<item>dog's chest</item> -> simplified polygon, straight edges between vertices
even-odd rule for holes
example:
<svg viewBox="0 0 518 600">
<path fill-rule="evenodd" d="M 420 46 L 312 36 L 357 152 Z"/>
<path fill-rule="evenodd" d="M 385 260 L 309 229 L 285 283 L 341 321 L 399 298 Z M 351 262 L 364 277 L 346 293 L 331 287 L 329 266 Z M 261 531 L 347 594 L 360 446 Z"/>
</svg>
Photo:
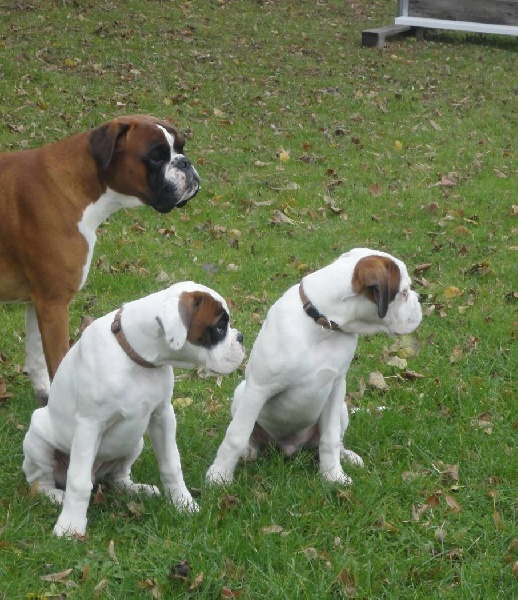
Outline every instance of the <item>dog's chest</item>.
<svg viewBox="0 0 518 600">
<path fill-rule="evenodd" d="M 142 204 L 138 198 L 128 197 L 108 189 L 98 200 L 90 204 L 86 207 L 78 224 L 78 229 L 80 233 L 86 240 L 88 247 L 80 288 L 85 284 L 91 263 L 94 249 L 97 238 L 96 233 L 97 227 L 111 214 L 122 208 L 130 208 L 140 206 Z"/>
</svg>

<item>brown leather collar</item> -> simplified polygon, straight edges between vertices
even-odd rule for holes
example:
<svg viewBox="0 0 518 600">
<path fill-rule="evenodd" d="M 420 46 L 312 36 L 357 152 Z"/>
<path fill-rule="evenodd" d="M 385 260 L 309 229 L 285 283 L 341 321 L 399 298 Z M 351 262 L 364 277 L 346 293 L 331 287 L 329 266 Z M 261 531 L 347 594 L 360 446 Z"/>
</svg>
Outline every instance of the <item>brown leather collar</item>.
<svg viewBox="0 0 518 600">
<path fill-rule="evenodd" d="M 303 304 L 303 308 L 307 315 L 313 319 L 317 324 L 321 326 L 324 331 L 333 331 L 337 330 L 341 331 L 339 325 L 335 322 L 330 320 L 319 312 L 316 308 L 311 302 L 305 293 L 302 281 L 299 286 L 299 293 L 301 300 Z"/>
<path fill-rule="evenodd" d="M 124 307 L 121 307 L 117 312 L 111 325 L 111 330 L 118 342 L 120 346 L 130 359 L 139 365 L 146 368 L 155 368 L 156 366 L 143 358 L 135 351 L 129 343 L 122 329 L 121 321 L 121 317 Z"/>
</svg>

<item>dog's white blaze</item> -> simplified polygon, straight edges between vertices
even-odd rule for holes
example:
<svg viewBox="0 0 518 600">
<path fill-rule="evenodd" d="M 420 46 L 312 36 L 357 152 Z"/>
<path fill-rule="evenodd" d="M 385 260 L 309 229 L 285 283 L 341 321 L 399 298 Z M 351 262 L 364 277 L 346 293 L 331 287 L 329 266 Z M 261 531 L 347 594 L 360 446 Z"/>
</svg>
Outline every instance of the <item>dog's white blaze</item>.
<svg viewBox="0 0 518 600">
<path fill-rule="evenodd" d="M 177 153 L 174 149 L 174 145 L 175 141 L 174 137 L 163 127 L 162 126 L 157 124 L 156 126 L 163 132 L 164 136 L 170 147 L 171 153 L 171 162 L 176 156 L 180 156 L 182 155 Z"/>
<path fill-rule="evenodd" d="M 170 147 L 170 152 L 171 152 L 169 165 L 167 167 L 165 175 L 167 179 L 174 181 L 178 185 L 183 188 L 185 186 L 186 178 L 185 173 L 179 169 L 178 169 L 172 164 L 174 159 L 179 156 L 184 156 L 184 155 L 175 151 L 174 148 L 175 139 L 163 126 L 157 125 L 158 128 L 163 132 L 164 136 Z"/>
<path fill-rule="evenodd" d="M 96 229 L 109 215 L 123 208 L 132 208 L 142 206 L 142 202 L 136 197 L 130 197 L 119 193 L 107 187 L 106 192 L 100 196 L 98 200 L 88 205 L 85 209 L 81 219 L 78 224 L 79 231 L 85 239 L 88 245 L 88 249 L 86 261 L 83 270 L 83 274 L 80 289 L 83 287 L 86 281 L 93 255 L 94 248 L 96 241 Z"/>
</svg>

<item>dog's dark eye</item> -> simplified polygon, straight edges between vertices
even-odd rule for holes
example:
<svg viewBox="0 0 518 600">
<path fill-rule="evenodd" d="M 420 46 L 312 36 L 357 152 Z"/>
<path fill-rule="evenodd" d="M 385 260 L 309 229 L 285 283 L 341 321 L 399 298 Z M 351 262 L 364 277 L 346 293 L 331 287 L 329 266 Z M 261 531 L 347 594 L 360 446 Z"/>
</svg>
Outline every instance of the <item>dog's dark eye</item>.
<svg viewBox="0 0 518 600">
<path fill-rule="evenodd" d="M 222 334 L 226 333 L 227 327 L 227 322 L 225 321 L 220 321 L 216 327 L 216 331 L 218 334 Z"/>
<path fill-rule="evenodd" d="M 170 155 L 170 151 L 169 147 L 160 147 L 160 146 L 151 150 L 148 156 L 149 160 L 153 163 L 160 163 L 168 160 Z"/>
</svg>

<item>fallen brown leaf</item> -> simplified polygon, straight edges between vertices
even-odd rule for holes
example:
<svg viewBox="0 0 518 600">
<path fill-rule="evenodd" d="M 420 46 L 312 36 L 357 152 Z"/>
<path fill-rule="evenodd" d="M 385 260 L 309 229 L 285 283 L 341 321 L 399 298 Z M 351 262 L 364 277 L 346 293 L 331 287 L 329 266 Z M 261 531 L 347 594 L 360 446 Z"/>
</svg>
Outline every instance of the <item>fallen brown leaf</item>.
<svg viewBox="0 0 518 600">
<path fill-rule="evenodd" d="M 462 510 L 460 506 L 453 497 L 449 495 L 445 495 L 445 500 L 447 504 L 452 510 L 454 513 L 458 513 Z"/>
<path fill-rule="evenodd" d="M 388 386 L 383 375 L 378 371 L 369 373 L 368 379 L 368 386 L 373 389 L 380 391 L 384 391 L 388 390 Z"/>
<path fill-rule="evenodd" d="M 503 531 L 504 529 L 504 523 L 501 516 L 499 512 L 495 511 L 494 513 L 493 511 L 493 519 L 495 526 L 495 528 L 499 531 Z"/>
<path fill-rule="evenodd" d="M 343 567 L 337 576 L 336 581 L 343 589 L 343 591 L 348 598 L 355 598 L 357 594 L 355 577 L 351 571 L 347 567 Z"/>
<path fill-rule="evenodd" d="M 273 524 L 272 525 L 261 528 L 260 532 L 267 534 L 277 533 L 281 533 L 285 530 L 282 526 Z"/>
<path fill-rule="evenodd" d="M 153 578 L 148 578 L 139 582 L 138 585 L 141 589 L 149 590 L 151 592 L 151 596 L 156 599 L 159 600 L 162 598 L 158 581 Z"/>
<path fill-rule="evenodd" d="M 417 265 L 414 269 L 414 273 L 417 274 L 419 274 L 429 269 L 432 265 L 432 263 L 424 263 Z"/>
<path fill-rule="evenodd" d="M 41 581 L 52 582 L 60 582 L 64 580 L 72 573 L 73 569 L 69 568 L 64 571 L 56 573 L 45 575 L 40 577 Z"/>
<path fill-rule="evenodd" d="M 4 380 L 0 380 L 0 402 L 12 397 L 13 397 L 13 393 L 7 392 L 7 384 Z"/>
<path fill-rule="evenodd" d="M 110 540 L 108 548 L 108 554 L 109 556 L 115 564 L 119 564 L 119 561 L 115 553 L 114 540 Z"/>
<path fill-rule="evenodd" d="M 222 598 L 239 598 L 242 594 L 242 590 L 233 590 L 225 586 L 223 586 L 221 594 L 222 594 Z"/>
<path fill-rule="evenodd" d="M 204 577 L 204 573 L 202 572 L 196 576 L 193 581 L 189 587 L 189 590 L 192 591 L 199 587 L 203 582 Z"/>
</svg>

